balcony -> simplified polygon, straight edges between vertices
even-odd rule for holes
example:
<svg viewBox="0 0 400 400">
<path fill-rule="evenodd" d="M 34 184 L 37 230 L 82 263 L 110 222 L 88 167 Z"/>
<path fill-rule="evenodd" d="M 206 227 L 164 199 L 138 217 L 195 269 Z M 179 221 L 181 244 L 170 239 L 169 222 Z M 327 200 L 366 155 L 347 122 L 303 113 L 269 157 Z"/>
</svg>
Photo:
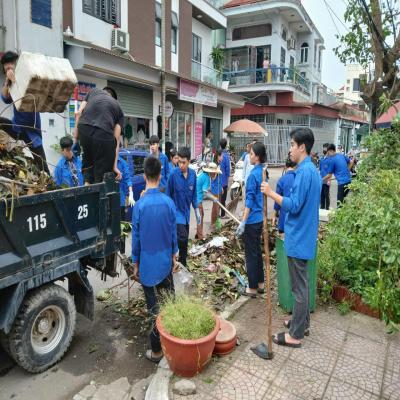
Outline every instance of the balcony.
<svg viewBox="0 0 400 400">
<path fill-rule="evenodd" d="M 202 64 L 192 59 L 192 78 L 197 80 L 220 88 L 222 84 L 222 74 L 216 70 L 212 68 Z"/>
<path fill-rule="evenodd" d="M 267 69 L 259 68 L 254 68 L 235 71 L 223 72 L 223 81 L 229 81 L 230 87 L 233 88 L 243 86 L 247 87 L 255 85 L 263 86 L 274 85 L 291 86 L 309 95 L 311 91 L 310 81 L 305 78 L 292 68 L 272 67 Z"/>
</svg>

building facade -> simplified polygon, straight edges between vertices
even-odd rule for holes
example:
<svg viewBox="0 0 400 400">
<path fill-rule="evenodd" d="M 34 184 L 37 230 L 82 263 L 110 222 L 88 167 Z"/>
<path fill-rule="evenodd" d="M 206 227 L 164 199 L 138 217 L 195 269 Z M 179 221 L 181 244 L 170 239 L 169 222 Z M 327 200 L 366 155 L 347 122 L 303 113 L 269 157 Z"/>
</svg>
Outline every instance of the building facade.
<svg viewBox="0 0 400 400">
<path fill-rule="evenodd" d="M 340 101 L 351 105 L 365 107 L 365 103 L 361 97 L 363 82 L 365 82 L 367 78 L 368 74 L 367 70 L 358 64 L 347 64 L 345 71 L 346 71 L 345 84 L 337 91 L 336 95 Z"/>
<path fill-rule="evenodd" d="M 161 134 L 162 121 L 160 116 L 161 96 L 161 0 L 43 0 L 38 1 L 4 0 L 0 2 L 4 24 L 1 51 L 11 50 L 36 52 L 52 56 L 68 58 L 76 73 L 79 83 L 63 116 L 52 114 L 42 116 L 44 145 L 50 164 L 54 164 L 59 156 L 53 148 L 61 136 L 73 131 L 75 109 L 93 87 L 111 86 L 117 91 L 118 99 L 125 114 L 124 131 L 128 133 L 124 140 L 124 145 L 148 148 L 147 140 L 153 134 Z M 168 117 L 165 121 L 166 133 L 163 143 L 169 142 L 170 147 L 190 146 L 193 157 L 201 153 L 203 139 L 208 129 L 213 132 L 215 148 L 224 128 L 230 123 L 230 109 L 244 105 L 241 97 L 222 88 L 222 77 L 214 70 L 211 54 L 215 32 L 226 29 L 226 17 L 211 1 L 199 0 L 165 0 L 166 14 L 165 62 Z"/>
</svg>

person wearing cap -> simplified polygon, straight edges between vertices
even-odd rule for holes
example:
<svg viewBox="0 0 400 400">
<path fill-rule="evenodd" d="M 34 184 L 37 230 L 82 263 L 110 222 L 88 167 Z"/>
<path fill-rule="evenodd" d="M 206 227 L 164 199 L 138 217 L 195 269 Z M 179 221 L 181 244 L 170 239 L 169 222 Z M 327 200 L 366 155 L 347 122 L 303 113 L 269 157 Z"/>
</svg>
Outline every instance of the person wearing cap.
<svg viewBox="0 0 400 400">
<path fill-rule="evenodd" d="M 66 187 L 75 187 L 82 186 L 84 183 L 82 172 L 82 163 L 80 157 L 75 155 L 72 150 L 73 142 L 72 137 L 66 136 L 60 139 L 60 144 L 62 156 L 57 165 L 54 171 L 54 179 L 57 186 Z"/>
<path fill-rule="evenodd" d="M 168 159 L 166 155 L 160 151 L 159 146 L 160 140 L 157 135 L 152 135 L 149 140 L 150 150 L 150 155 L 160 160 L 162 166 L 161 175 L 160 185 L 159 187 L 160 191 L 165 192 L 169 175 L 170 175 L 170 169 Z"/>
<path fill-rule="evenodd" d="M 202 171 L 197 178 L 197 196 L 198 206 L 200 213 L 201 220 L 197 227 L 196 238 L 200 240 L 204 240 L 203 229 L 204 220 L 204 216 L 203 199 L 209 199 L 214 200 L 215 198 L 211 196 L 209 191 L 211 187 L 212 182 L 216 180 L 217 176 L 221 174 L 220 170 L 216 163 L 210 162 L 206 166 L 202 168 Z"/>
<path fill-rule="evenodd" d="M 6 118 L 0 117 L 0 128 L 16 140 L 23 140 L 27 145 L 31 151 L 34 158 L 34 161 L 38 168 L 50 175 L 43 146 L 41 126 L 41 118 L 39 112 L 23 112 L 16 109 L 15 104 L 13 104 L 13 116 L 12 121 Z M 11 96 L 10 91 L 11 86 L 15 83 L 15 71 L 16 65 L 19 55 L 11 51 L 5 52 L 0 61 L 2 65 L 6 78 L 1 93 L 2 101 L 7 104 L 12 104 L 14 100 Z"/>
</svg>

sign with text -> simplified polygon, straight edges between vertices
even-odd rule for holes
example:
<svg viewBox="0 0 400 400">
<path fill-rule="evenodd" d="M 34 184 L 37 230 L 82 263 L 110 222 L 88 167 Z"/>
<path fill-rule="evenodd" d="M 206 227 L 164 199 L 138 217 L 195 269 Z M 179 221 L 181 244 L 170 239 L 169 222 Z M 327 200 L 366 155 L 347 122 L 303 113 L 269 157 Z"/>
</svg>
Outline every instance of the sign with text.
<svg viewBox="0 0 400 400">
<path fill-rule="evenodd" d="M 217 107 L 218 94 L 216 90 L 199 84 L 182 79 L 180 79 L 179 84 L 179 99 L 185 101 L 192 102 L 192 103 L 205 105 L 213 107 Z"/>
</svg>

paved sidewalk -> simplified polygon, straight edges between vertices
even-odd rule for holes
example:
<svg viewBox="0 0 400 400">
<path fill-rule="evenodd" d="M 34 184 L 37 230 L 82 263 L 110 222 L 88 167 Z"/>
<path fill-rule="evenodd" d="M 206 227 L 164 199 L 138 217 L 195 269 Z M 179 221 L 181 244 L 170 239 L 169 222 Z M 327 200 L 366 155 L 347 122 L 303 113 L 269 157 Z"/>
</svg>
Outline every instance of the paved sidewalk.
<svg viewBox="0 0 400 400">
<path fill-rule="evenodd" d="M 251 352 L 250 347 L 266 339 L 265 311 L 265 301 L 258 299 L 251 299 L 232 320 L 236 327 L 241 344 L 231 355 L 214 359 L 202 374 L 193 379 L 197 386 L 197 395 L 183 397 L 175 395 L 174 400 L 285 400 L 313 400 L 322 399 L 343 400 L 347 399 L 362 400 L 371 400 L 380 399 L 391 400 L 400 399 L 400 335 L 387 336 L 384 324 L 377 320 L 353 312 L 345 316 L 340 316 L 334 308 L 319 308 L 312 316 L 310 336 L 304 340 L 302 349 L 291 349 L 274 345 L 274 359 L 270 361 L 260 359 Z M 275 309 L 273 317 L 273 332 L 284 331 L 282 324 L 286 316 Z"/>
</svg>

